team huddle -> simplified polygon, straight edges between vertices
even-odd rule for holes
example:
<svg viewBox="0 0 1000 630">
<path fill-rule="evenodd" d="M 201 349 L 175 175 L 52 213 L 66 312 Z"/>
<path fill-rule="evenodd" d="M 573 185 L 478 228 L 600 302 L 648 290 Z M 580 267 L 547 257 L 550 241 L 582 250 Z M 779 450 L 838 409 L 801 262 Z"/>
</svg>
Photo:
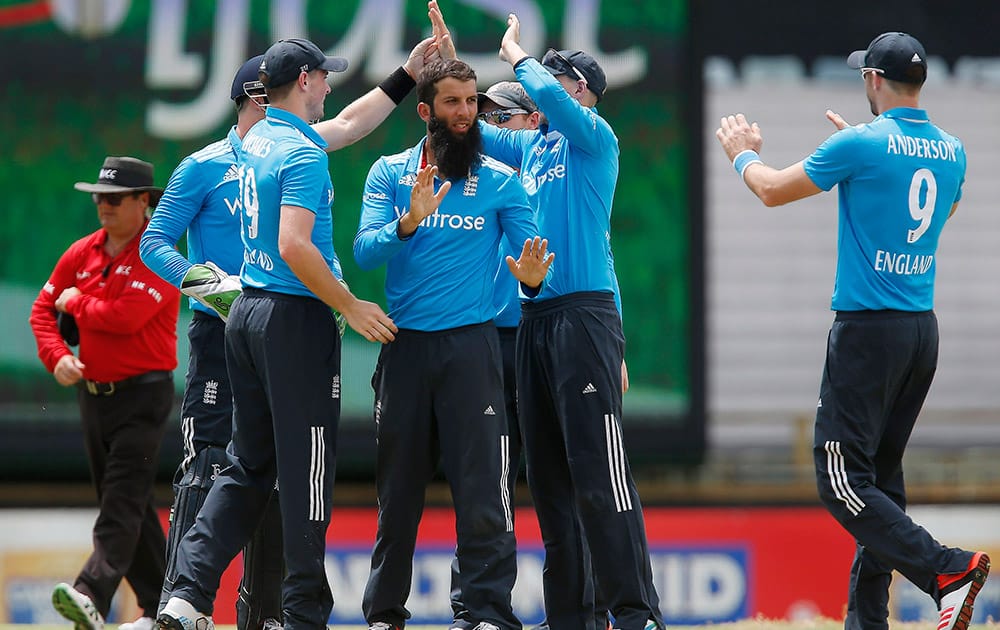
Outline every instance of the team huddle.
<svg viewBox="0 0 1000 630">
<path fill-rule="evenodd" d="M 42 360 L 61 385 L 77 385 L 87 451 L 100 504 L 92 554 L 73 584 L 56 585 L 52 604 L 80 630 L 101 630 L 122 577 L 132 585 L 143 615 L 120 630 L 210 630 L 221 574 L 242 549 L 244 568 L 236 609 L 239 630 L 325 628 L 334 600 L 325 571 L 326 533 L 331 517 L 340 407 L 341 339 L 347 327 L 381 348 L 373 377 L 378 528 L 361 609 L 370 630 L 401 630 L 407 622 L 414 549 L 427 485 L 440 464 L 451 487 L 457 542 L 452 569 L 452 630 L 519 630 L 510 595 L 517 575 L 512 495 L 522 452 L 544 546 L 544 627 L 556 630 L 651 630 L 665 628 L 652 578 L 642 508 L 623 445 L 622 396 L 628 388 L 620 294 L 610 244 L 610 218 L 619 165 L 619 140 L 596 108 L 609 86 L 604 70 L 586 51 L 549 49 L 540 61 L 521 48 L 518 17 L 509 15 L 499 51 L 517 78 L 477 91 L 475 70 L 459 59 L 436 0 L 427 4 L 433 35 L 415 45 L 404 65 L 332 118 L 323 121 L 328 75 L 349 65 L 304 39 L 282 39 L 238 69 L 230 91 L 238 119 L 226 137 L 184 158 L 163 189 L 153 186 L 153 165 L 131 157 L 107 157 L 96 182 L 75 185 L 92 195 L 102 227 L 64 253 L 30 316 Z M 832 327 L 816 425 L 816 457 L 820 499 L 858 542 L 845 627 L 887 628 L 890 571 L 897 568 L 937 601 L 943 630 L 965 630 L 990 566 L 987 554 L 944 547 L 906 516 L 900 459 L 936 367 L 937 329 L 931 302 L 937 236 L 960 197 L 966 159 L 960 142 L 929 124 L 916 99 L 926 74 L 925 52 L 916 39 L 895 32 L 878 38 L 847 61 L 862 72 L 875 121 L 852 128 L 829 112 L 839 131 L 806 160 L 779 172 L 762 164 L 760 129 L 740 115 L 722 118 L 717 136 L 740 177 L 768 206 L 785 203 L 858 179 L 841 197 L 841 224 L 862 241 L 840 252 Z M 327 154 L 360 140 L 380 124 L 413 90 L 426 133 L 416 144 L 375 161 L 367 176 L 352 254 L 362 270 L 385 266 L 385 309 L 352 294 L 333 245 L 333 189 Z M 168 539 L 159 526 L 152 499 L 156 457 L 171 407 L 179 295 L 191 298 L 190 355 L 181 412 L 184 457 L 176 472 Z M 870 249 L 928 260 L 921 274 L 870 274 L 864 259 Z M 902 158 L 885 168 L 884 138 L 921 137 L 902 157 L 934 159 L 935 165 L 915 172 Z M 897 189 L 909 189 L 912 218 L 921 225 L 851 208 L 890 207 Z M 859 378 L 894 393 L 872 404 Z M 874 359 L 857 348 L 891 346 Z M 188 257 L 174 246 L 187 233 Z"/>
<path fill-rule="evenodd" d="M 100 630 L 122 576 L 132 584 L 143 614 L 122 630 L 207 630 L 221 576 L 242 549 L 245 567 L 236 608 L 240 629 L 325 627 L 334 601 L 324 568 L 326 531 L 330 522 L 340 403 L 340 349 L 345 326 L 382 347 L 372 380 L 377 447 L 378 528 L 362 612 L 371 629 L 391 630 L 405 626 L 416 535 L 427 485 L 440 463 L 452 490 L 457 534 L 452 587 L 453 629 L 521 629 L 510 602 L 517 570 L 512 496 L 522 449 L 546 548 L 546 625 L 554 629 L 662 628 L 639 500 L 622 447 L 621 400 L 627 385 L 619 296 L 609 242 L 611 206 L 618 169 L 618 139 L 594 108 L 608 87 L 604 70 L 583 50 L 550 51 L 539 62 L 519 46 L 519 22 L 511 14 L 500 50 L 517 77 L 478 92 L 475 70 L 458 58 L 440 10 L 433 0 L 428 6 L 434 34 L 416 45 L 403 66 L 331 119 L 323 120 L 328 73 L 345 71 L 348 60 L 328 56 L 307 39 L 283 39 L 238 69 L 231 90 L 238 121 L 226 137 L 184 158 L 162 190 L 152 186 L 152 166 L 133 158 L 109 158 L 97 184 L 78 184 L 93 193 L 103 228 L 91 236 L 96 266 L 127 251 L 151 278 L 164 298 L 148 308 L 165 329 L 176 325 L 179 292 L 191 298 L 190 357 L 181 414 L 184 456 L 175 476 L 169 537 L 165 545 L 151 504 L 152 469 L 146 453 L 127 464 L 146 473 L 128 495 L 95 475 L 107 520 L 119 522 L 117 536 L 96 536 L 93 556 L 74 583 L 57 585 L 52 603 L 81 629 Z M 386 268 L 385 309 L 352 294 L 333 246 L 332 187 L 327 154 L 362 139 L 414 90 L 427 135 L 410 148 L 377 160 L 367 176 L 353 254 L 361 269 Z M 169 394 L 169 378 L 153 382 L 90 373 L 88 360 L 96 354 L 86 314 L 67 309 L 80 329 L 80 359 L 62 384 L 86 383 L 80 401 L 112 407 L 131 394 L 129 429 L 158 446 L 170 407 L 143 391 L 158 383 Z M 110 471 L 124 454 L 96 443 L 87 453 Z M 137 214 L 114 242 L 114 215 L 134 206 Z M 62 276 L 47 294 L 59 297 L 75 283 Z M 142 171 L 141 187 L 113 159 Z M 165 356 L 155 371 L 168 376 L 177 363 Z M 53 327 L 62 312 L 59 301 L 46 305 Z M 187 233 L 188 257 L 174 246 Z M 138 211 L 157 206 L 148 224 Z M 122 511 L 147 516 L 122 522 Z"/>
</svg>

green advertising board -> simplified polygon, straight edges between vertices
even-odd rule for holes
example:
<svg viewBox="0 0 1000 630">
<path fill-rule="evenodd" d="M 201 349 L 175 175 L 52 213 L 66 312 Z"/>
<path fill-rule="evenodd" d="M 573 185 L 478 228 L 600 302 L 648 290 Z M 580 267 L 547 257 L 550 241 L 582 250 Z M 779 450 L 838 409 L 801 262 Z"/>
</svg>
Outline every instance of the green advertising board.
<svg viewBox="0 0 1000 630">
<path fill-rule="evenodd" d="M 74 391 L 58 386 L 40 364 L 27 320 L 31 304 L 60 254 L 75 240 L 99 227 L 90 197 L 73 189 L 74 181 L 93 181 L 105 155 L 130 155 L 154 162 L 157 185 L 163 185 L 182 157 L 223 136 L 236 117 L 228 95 L 233 72 L 245 60 L 281 37 L 306 36 L 330 53 L 350 59 L 349 71 L 334 76 L 325 115 L 332 116 L 403 62 L 411 46 L 429 33 L 425 2 L 418 0 L 235 0 L 203 1 L 55 0 L 44 2 L 0 0 L 0 34 L 7 57 L 0 122 L 6 139 L 0 174 L 4 210 L 0 215 L 0 301 L 0 417 L 5 424 L 59 416 L 74 420 Z M 684 0 L 639 0 L 627 3 L 592 0 L 440 0 L 462 57 L 476 69 L 481 89 L 514 75 L 496 55 L 508 11 L 518 12 L 524 49 L 539 56 L 549 47 L 585 49 L 595 55 L 607 72 L 610 88 L 599 109 L 615 130 L 621 145 L 621 167 L 613 214 L 612 244 L 621 288 L 631 389 L 626 398 L 626 421 L 676 422 L 693 414 L 699 396 L 693 320 L 701 315 L 692 302 L 692 222 L 691 165 L 699 135 L 688 117 L 691 64 L 688 9 Z M 412 95 L 368 138 L 331 155 L 330 168 L 334 186 L 335 245 L 354 293 L 385 305 L 381 272 L 360 272 L 350 255 L 367 170 L 378 157 L 414 145 L 424 132 Z M 344 425 L 369 422 L 372 396 L 369 381 L 378 348 L 349 331 L 343 354 Z M 185 327 L 191 313 L 185 304 L 180 315 L 178 384 L 181 388 L 187 353 Z"/>
</svg>

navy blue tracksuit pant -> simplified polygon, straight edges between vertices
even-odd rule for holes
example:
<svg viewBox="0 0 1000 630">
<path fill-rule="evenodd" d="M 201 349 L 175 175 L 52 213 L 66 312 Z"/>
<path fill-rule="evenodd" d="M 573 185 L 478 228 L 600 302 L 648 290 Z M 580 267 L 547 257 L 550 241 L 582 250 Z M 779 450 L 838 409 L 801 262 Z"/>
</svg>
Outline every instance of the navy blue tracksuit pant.
<svg viewBox="0 0 1000 630">
<path fill-rule="evenodd" d="M 440 460 L 451 489 L 455 509 L 460 591 L 469 619 L 475 623 L 486 621 L 506 630 L 518 630 L 522 627 L 511 609 L 511 593 L 516 575 L 516 553 L 508 479 L 517 472 L 510 458 L 498 336 L 494 325 L 490 322 L 433 332 L 400 329 L 394 341 L 383 346 L 373 378 L 377 448 L 376 480 L 379 504 L 378 531 L 372 557 L 372 571 L 364 594 L 363 611 L 369 624 L 380 621 L 402 627 L 411 614 L 404 608 L 411 587 L 413 554 L 427 486 Z"/>
<path fill-rule="evenodd" d="M 815 424 L 814 455 L 819 495 L 828 510 L 853 536 L 858 544 L 851 572 L 846 628 L 850 630 L 888 628 L 888 591 L 893 569 L 938 601 L 937 575 L 965 571 L 974 553 L 942 545 L 905 513 L 906 499 L 902 466 L 903 453 L 935 373 L 938 353 L 938 327 L 934 312 L 863 311 L 838 313 L 829 333 L 826 364 L 823 374 Z"/>
<path fill-rule="evenodd" d="M 167 550 L 167 567 L 158 611 L 163 609 L 173 590 L 176 576 L 176 550 L 187 531 L 193 526 L 207 494 L 221 470 L 228 466 L 227 446 L 232 436 L 233 405 L 225 354 L 225 323 L 218 317 L 195 311 L 188 329 L 189 348 L 190 352 L 181 411 L 181 427 L 184 450 L 184 458 L 178 467 L 173 480 L 174 500 L 171 508 Z M 281 585 L 284 572 L 278 499 L 275 491 L 258 529 L 244 552 L 244 569 L 236 605 L 238 630 L 260 630 L 266 618 L 281 620 Z"/>
<path fill-rule="evenodd" d="M 625 347 L 621 321 L 611 293 L 580 292 L 522 306 L 522 319 L 518 334 L 516 374 L 519 410 L 528 479 L 546 552 L 543 579 L 547 619 L 551 630 L 577 630 L 594 628 L 594 578 L 618 629 L 641 630 L 650 618 L 660 622 L 659 602 L 653 583 L 641 505 L 625 454 L 621 422 L 622 400 L 621 366 Z"/>
<path fill-rule="evenodd" d="M 330 517 L 335 464 L 336 436 L 340 410 L 340 335 L 331 309 L 316 299 L 248 289 L 234 303 L 225 334 L 228 369 L 234 397 L 233 437 L 229 447 L 230 463 L 210 490 L 196 523 L 180 543 L 177 559 L 178 574 L 172 595 L 185 599 L 201 611 L 210 614 L 222 572 L 249 540 L 261 518 L 277 478 L 280 482 L 280 508 L 287 575 L 283 585 L 284 627 L 288 630 L 325 629 L 333 602 L 325 571 L 325 536 Z"/>
</svg>

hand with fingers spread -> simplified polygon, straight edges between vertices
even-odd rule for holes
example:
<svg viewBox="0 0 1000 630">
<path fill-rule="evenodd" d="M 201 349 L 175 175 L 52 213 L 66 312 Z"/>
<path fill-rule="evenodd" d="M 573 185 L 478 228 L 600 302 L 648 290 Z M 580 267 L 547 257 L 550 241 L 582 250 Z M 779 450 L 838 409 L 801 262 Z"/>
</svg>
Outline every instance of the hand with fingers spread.
<svg viewBox="0 0 1000 630">
<path fill-rule="evenodd" d="M 720 126 L 716 131 L 716 136 L 726 153 L 730 161 L 734 160 L 737 155 L 744 151 L 748 150 L 759 152 L 763 142 L 759 126 L 756 122 L 752 124 L 748 123 L 744 115 L 740 113 L 735 115 L 721 117 Z"/>
<path fill-rule="evenodd" d="M 428 3 L 428 15 L 432 24 L 432 31 L 439 55 L 444 59 L 457 59 L 457 53 L 454 42 L 444 21 L 443 15 L 438 5 L 437 0 L 430 0 Z"/>
<path fill-rule="evenodd" d="M 506 256 L 506 262 L 512 274 L 524 285 L 533 288 L 538 288 L 542 283 L 556 254 L 547 252 L 548 240 L 537 236 L 532 239 L 525 239 L 519 258 L 515 260 L 512 256 Z"/>
<path fill-rule="evenodd" d="M 437 211 L 444 197 L 451 188 L 451 181 L 446 181 L 442 183 L 437 193 L 434 192 L 434 181 L 438 170 L 435 165 L 428 165 L 419 171 L 410 196 L 410 206 L 408 211 L 400 218 L 398 232 L 401 237 L 411 236 L 416 230 L 421 221 Z"/>
</svg>

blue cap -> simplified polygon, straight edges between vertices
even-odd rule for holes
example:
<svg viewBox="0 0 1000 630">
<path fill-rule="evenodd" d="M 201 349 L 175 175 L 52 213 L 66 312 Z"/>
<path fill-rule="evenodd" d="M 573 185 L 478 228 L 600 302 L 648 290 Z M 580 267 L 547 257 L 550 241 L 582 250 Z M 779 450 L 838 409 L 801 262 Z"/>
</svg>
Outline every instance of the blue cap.
<svg viewBox="0 0 1000 630">
<path fill-rule="evenodd" d="M 235 101 L 240 97 L 247 96 L 245 89 L 245 84 L 255 82 L 259 84 L 259 67 L 265 55 L 257 55 L 244 63 L 237 72 L 234 78 L 231 90 L 231 100 Z"/>
</svg>

